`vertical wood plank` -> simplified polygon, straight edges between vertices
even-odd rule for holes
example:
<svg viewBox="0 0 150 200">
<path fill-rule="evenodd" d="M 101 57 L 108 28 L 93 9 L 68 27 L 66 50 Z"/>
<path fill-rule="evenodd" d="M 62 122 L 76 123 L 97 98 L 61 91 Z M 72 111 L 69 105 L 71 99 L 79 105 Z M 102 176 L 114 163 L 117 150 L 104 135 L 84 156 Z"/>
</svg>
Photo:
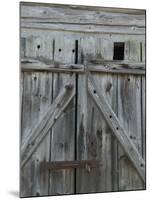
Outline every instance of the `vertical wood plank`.
<svg viewBox="0 0 150 200">
<path fill-rule="evenodd" d="M 106 191 L 110 191 L 117 189 L 117 177 L 116 179 L 117 167 L 116 163 L 117 157 L 115 158 L 116 154 L 112 150 L 116 150 L 116 145 L 112 136 L 111 131 L 105 121 L 103 117 L 96 106 L 92 100 L 89 95 L 87 101 L 85 104 L 86 92 L 86 83 L 84 75 L 79 75 L 78 82 L 78 121 L 77 144 L 77 157 L 79 160 L 86 159 L 95 159 L 100 161 L 104 165 L 97 168 L 98 169 L 94 169 L 89 172 L 85 169 L 77 169 L 77 193 L 102 192 Z M 80 40 L 80 49 L 81 55 L 80 62 L 87 60 L 98 58 L 103 59 L 113 59 L 113 44 L 111 40 L 102 39 L 98 38 L 90 37 L 86 37 Z M 103 92 L 110 104 L 116 113 L 116 86 L 117 80 L 116 75 L 112 76 L 107 74 L 97 74 L 93 73 L 92 75 L 98 85 L 99 91 Z M 112 169 L 116 172 L 112 175 Z M 111 163 L 113 159 L 115 162 Z"/>
<path fill-rule="evenodd" d="M 34 127 L 39 121 L 41 117 L 42 117 L 48 106 L 52 101 L 52 74 L 44 72 L 32 72 L 28 73 L 24 73 L 24 84 L 23 93 L 22 124 L 22 128 L 21 143 L 28 136 L 30 128 L 34 128 Z M 22 184 L 21 185 L 21 197 L 48 195 L 48 191 L 49 179 L 47 171 L 41 171 L 40 164 L 44 161 L 49 161 L 50 136 L 50 130 L 49 133 L 42 142 L 22 170 L 21 175 Z M 39 47 L 44 50 L 37 54 L 37 48 L 40 40 L 43 44 L 42 37 L 35 40 L 34 36 L 29 39 L 31 39 L 31 44 L 27 38 L 25 49 L 25 55 L 30 57 L 34 57 L 43 56 L 43 58 L 46 58 L 44 52 L 48 49 L 44 49 L 44 45 Z M 52 46 L 52 41 L 49 36 L 49 40 L 47 40 L 48 46 Z M 51 59 L 52 51 L 49 57 Z"/>
<path fill-rule="evenodd" d="M 21 132 L 21 140 L 20 145 L 21 145 L 24 139 L 27 135 L 28 134 L 26 134 L 28 130 L 31 126 L 31 73 L 26 72 L 25 74 L 24 72 L 23 90 L 22 107 L 22 115 Z M 20 178 L 21 179 L 20 194 L 23 198 L 23 196 L 28 196 L 32 195 L 31 190 L 31 183 L 30 179 L 31 175 L 30 165 L 28 164 L 29 165 L 24 168 L 25 169 L 21 169 Z"/>
<path fill-rule="evenodd" d="M 146 113 L 145 108 L 146 110 L 145 106 L 146 108 L 146 76 L 142 76 L 141 81 L 142 81 L 141 85 L 142 83 L 142 94 L 141 92 L 142 98 L 142 154 L 144 159 L 146 159 L 145 155 L 146 157 Z M 145 46 L 145 42 L 146 41 L 142 42 L 142 61 L 145 62 L 146 56 L 145 52 L 146 48 Z"/>
<path fill-rule="evenodd" d="M 141 78 L 140 76 L 128 75 L 119 75 L 118 78 L 118 116 L 122 124 L 129 135 L 129 136 L 133 141 L 137 148 L 140 153 L 142 153 L 142 146 L 141 141 L 142 137 L 141 132 L 141 84 Z M 143 184 L 140 178 L 129 160 L 121 148 L 120 146 L 119 148 L 119 190 L 128 190 L 141 189 L 143 188 Z M 140 42 L 138 41 L 127 41 L 125 44 L 125 60 L 134 61 L 139 61 L 140 63 Z"/>
<path fill-rule="evenodd" d="M 66 109 L 63 114 L 58 120 L 54 126 L 52 130 L 51 147 L 51 153 L 50 160 L 53 161 L 74 160 L 75 158 L 74 146 L 75 130 L 75 99 L 73 99 Z M 50 195 L 67 194 L 73 194 L 74 192 L 74 170 L 72 169 L 66 169 L 68 170 L 64 170 L 50 171 L 50 176 L 49 193 Z M 75 59 L 75 39 L 70 37 L 63 37 L 63 35 L 59 34 L 55 36 L 54 53 L 54 60 L 59 62 L 66 63 L 74 63 Z M 71 74 L 55 73 L 53 75 L 53 102 L 60 91 L 64 83 L 70 78 Z"/>
</svg>

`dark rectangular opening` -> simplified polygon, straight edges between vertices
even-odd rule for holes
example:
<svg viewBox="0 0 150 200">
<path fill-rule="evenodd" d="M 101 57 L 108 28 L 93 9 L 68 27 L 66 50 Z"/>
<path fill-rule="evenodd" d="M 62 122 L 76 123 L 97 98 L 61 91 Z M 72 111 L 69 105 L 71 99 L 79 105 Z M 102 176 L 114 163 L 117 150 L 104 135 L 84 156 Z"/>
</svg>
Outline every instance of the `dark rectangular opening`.
<svg viewBox="0 0 150 200">
<path fill-rule="evenodd" d="M 124 60 L 124 45 L 125 47 L 124 42 L 115 42 L 114 45 L 114 51 L 113 60 Z"/>
</svg>

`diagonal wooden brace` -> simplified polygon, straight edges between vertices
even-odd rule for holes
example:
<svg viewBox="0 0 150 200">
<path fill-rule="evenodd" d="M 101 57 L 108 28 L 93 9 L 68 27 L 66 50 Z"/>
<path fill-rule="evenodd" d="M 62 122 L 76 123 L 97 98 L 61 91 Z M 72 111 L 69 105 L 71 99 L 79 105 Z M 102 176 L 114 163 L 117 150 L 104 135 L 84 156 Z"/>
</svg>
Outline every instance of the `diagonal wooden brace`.
<svg viewBox="0 0 150 200">
<path fill-rule="evenodd" d="M 49 107 L 47 111 L 41 120 L 37 125 L 37 126 L 30 130 L 29 135 L 24 142 L 22 146 L 21 153 L 21 159 L 22 159 L 21 163 L 21 167 L 23 167 L 32 155 L 38 146 L 42 141 L 48 133 L 49 129 L 55 124 L 57 120 L 73 98 L 75 94 L 74 79 L 72 78 L 69 82 L 64 85 L 61 91 L 57 97 L 52 105 L 49 105 Z"/>
<path fill-rule="evenodd" d="M 106 100 L 102 94 L 103 93 L 98 93 L 98 91 L 91 76 L 88 79 L 88 89 L 89 93 L 98 107 L 99 109 L 102 113 L 111 129 L 127 155 L 131 161 L 133 165 L 136 169 L 142 180 L 145 182 L 145 162 L 142 157 L 138 151 L 136 147 L 127 134 L 116 115 L 109 104 Z"/>
</svg>

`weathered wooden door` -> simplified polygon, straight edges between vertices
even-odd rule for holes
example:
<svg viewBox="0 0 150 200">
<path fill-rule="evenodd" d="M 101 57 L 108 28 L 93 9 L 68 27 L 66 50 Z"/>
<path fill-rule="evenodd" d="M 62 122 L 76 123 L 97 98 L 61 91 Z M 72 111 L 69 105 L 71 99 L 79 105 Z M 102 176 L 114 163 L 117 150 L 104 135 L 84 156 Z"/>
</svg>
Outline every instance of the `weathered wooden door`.
<svg viewBox="0 0 150 200">
<path fill-rule="evenodd" d="M 139 35 L 133 30 L 126 36 L 121 33 L 106 34 L 89 33 L 86 29 L 84 34 L 81 29 L 76 32 L 64 26 L 65 32 L 60 25 L 60 31 L 56 24 L 54 26 L 42 21 L 50 13 L 65 12 L 64 8 L 50 7 L 37 7 L 24 2 L 21 7 L 21 108 L 21 143 L 20 147 L 21 155 L 21 174 L 20 181 L 21 185 L 20 190 L 21 197 L 68 194 L 131 190 L 145 189 L 145 74 L 145 39 L 142 27 L 138 29 Z M 139 14 L 135 21 L 140 23 L 144 16 Z M 39 16 L 43 18 L 39 24 L 35 20 Z M 125 20 L 131 20 L 130 15 Z M 114 22 L 117 18 L 112 15 Z M 121 17 L 125 15 L 120 13 Z"/>
</svg>

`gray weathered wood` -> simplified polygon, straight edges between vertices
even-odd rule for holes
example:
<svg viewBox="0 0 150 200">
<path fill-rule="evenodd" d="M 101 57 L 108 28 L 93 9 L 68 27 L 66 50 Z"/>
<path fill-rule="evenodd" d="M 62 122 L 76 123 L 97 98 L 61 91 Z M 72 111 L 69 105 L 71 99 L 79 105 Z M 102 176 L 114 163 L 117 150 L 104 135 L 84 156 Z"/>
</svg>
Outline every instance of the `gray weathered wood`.
<svg viewBox="0 0 150 200">
<path fill-rule="evenodd" d="M 52 130 L 51 152 L 50 161 L 74 160 L 75 155 L 74 142 L 75 133 L 74 129 L 75 123 L 74 113 L 75 107 L 74 102 L 74 98 L 73 98 L 61 117 L 54 126 Z M 74 192 L 74 170 L 72 169 L 70 169 L 65 170 L 60 170 L 57 172 L 50 172 L 49 181 L 49 194 L 51 195 L 62 194 L 73 194 Z M 75 59 L 75 52 L 71 52 L 75 47 L 75 42 L 74 38 L 68 37 L 69 36 L 64 37 L 60 34 L 56 34 L 54 40 L 55 38 L 54 58 L 53 58 L 55 62 L 60 62 L 68 64 L 69 63 L 74 63 Z M 61 85 L 67 82 L 68 79 L 70 79 L 71 74 L 61 73 L 53 73 L 53 101 L 54 101 L 56 97 L 61 90 Z M 74 79 L 74 85 L 75 83 L 75 77 Z"/>
<path fill-rule="evenodd" d="M 136 146 L 141 156 L 142 151 L 141 140 L 142 140 L 141 125 L 141 119 L 142 115 L 141 110 L 141 80 L 140 76 L 128 75 L 119 75 L 118 78 L 118 117 L 121 122 L 126 130 L 128 135 Z M 122 190 L 141 189 L 143 188 L 143 183 L 137 173 L 134 169 L 131 163 L 124 152 L 119 148 L 119 186 L 120 190 Z M 140 41 L 127 41 L 125 44 L 125 59 L 129 61 L 130 62 L 140 62 L 141 60 L 141 56 Z"/>
<path fill-rule="evenodd" d="M 57 8 L 61 6 L 61 7 L 66 9 L 67 6 L 68 8 L 72 9 L 89 10 L 89 11 L 92 10 L 101 11 L 99 10 L 106 11 L 116 13 L 125 13 L 130 14 L 141 15 L 145 14 L 145 11 L 147 10 L 141 9 L 126 8 L 122 8 L 106 7 L 90 6 L 83 5 L 85 6 L 79 5 L 74 5 L 60 4 L 62 5 L 58 4 L 51 4 L 41 3 L 25 2 L 21 2 L 21 6 L 32 6 L 37 7 L 35 6 L 43 7 L 41 6 L 51 7 L 55 7 Z"/>
<path fill-rule="evenodd" d="M 144 42 L 144 35 L 128 35 L 119 34 L 101 33 L 101 32 L 97 34 L 95 33 L 90 33 L 78 32 L 60 31 L 55 30 L 51 31 L 49 30 L 33 29 L 21 28 L 21 37 L 26 39 L 27 38 L 32 37 L 30 36 L 40 37 L 41 34 L 44 38 L 49 36 L 46 35 L 49 35 L 54 39 L 56 35 L 61 35 L 61 37 L 74 37 L 74 39 L 80 40 L 80 38 L 94 37 L 96 39 L 100 39 L 100 38 L 104 40 L 103 42 L 106 43 L 108 43 L 109 40 L 113 42 L 120 42 L 133 41 L 137 40 L 143 42 Z M 104 50 L 105 52 L 106 59 L 108 59 L 108 57 L 106 51 L 107 50 Z M 104 49 L 108 49 L 104 47 L 106 46 L 104 45 L 103 45 Z M 51 55 L 50 49 L 49 51 L 50 55 Z M 49 54 L 47 53 L 46 53 L 44 54 Z M 113 56 L 113 51 L 112 54 Z M 107 44 L 106 45 L 107 47 Z M 41 47 L 42 49 L 42 46 Z M 53 55 L 53 52 L 52 53 Z"/>
<path fill-rule="evenodd" d="M 112 174 L 112 166 L 111 162 L 112 158 L 110 151 L 112 152 L 111 136 L 110 129 L 108 129 L 105 120 L 99 112 L 98 108 L 90 97 L 87 93 L 87 80 L 85 75 L 78 75 L 78 103 L 77 136 L 77 158 L 82 160 L 83 159 L 98 159 L 102 161 L 103 165 L 89 173 L 88 173 L 83 169 L 77 170 L 77 179 L 76 188 L 77 193 L 96 192 L 110 191 L 114 189 L 113 184 L 116 185 L 114 176 Z M 80 55 L 79 60 L 81 63 L 83 62 L 87 63 L 88 59 L 95 59 L 100 57 L 102 59 L 112 59 L 113 55 L 113 43 L 111 39 L 105 40 L 107 39 L 96 38 L 91 36 L 89 37 L 81 38 L 79 45 L 79 49 Z M 116 99 L 111 97 L 115 97 L 115 77 L 111 78 L 111 75 L 104 74 L 100 74 L 93 73 L 92 75 L 96 81 L 100 90 L 105 94 L 105 97 L 114 103 Z M 113 89 L 106 91 L 107 86 L 110 82 L 110 79 L 114 85 Z M 85 70 L 88 71 L 89 69 L 85 67 Z M 111 182 L 113 178 L 113 183 Z M 79 86 L 82 85 L 82 87 Z"/>
<path fill-rule="evenodd" d="M 26 137 L 28 137 L 28 130 L 37 123 L 39 122 L 40 118 L 40 113 L 44 112 L 44 109 L 48 108 L 47 107 L 47 103 L 52 101 L 51 100 L 51 75 L 49 74 L 42 73 L 40 74 L 36 72 L 37 73 L 24 73 L 24 83 L 26 86 L 28 80 L 30 80 L 28 83 L 28 87 L 24 87 L 23 90 L 23 110 L 24 116 L 29 117 L 29 119 L 25 118 L 23 118 L 22 125 L 22 131 L 21 144 Z M 47 134 L 47 135 L 43 141 L 39 146 L 36 152 L 33 153 L 31 157 L 29 162 L 23 167 L 21 171 L 22 181 L 22 185 L 21 196 L 24 197 L 31 196 L 44 195 L 48 193 L 48 181 L 47 174 L 46 172 L 40 173 L 39 167 L 41 161 L 46 160 L 48 161 L 49 157 L 49 134 Z M 44 85 L 47 85 L 47 91 L 45 94 L 44 89 L 45 91 Z M 23 155 L 21 153 L 21 160 L 23 159 Z M 30 124 L 25 123 L 25 121 L 30 122 Z M 47 99 L 45 100 L 47 101 L 43 101 L 43 98 Z M 43 181 L 44 176 L 45 177 L 45 181 Z M 30 108 L 27 111 L 26 108 Z M 48 148 L 42 148 L 46 146 Z"/>
<path fill-rule="evenodd" d="M 76 24 L 63 24 L 57 23 L 59 24 L 53 23 L 39 23 L 37 22 L 33 23 L 23 22 L 22 20 L 21 24 L 21 28 L 29 28 L 36 29 L 53 30 L 63 31 L 78 32 L 95 33 L 107 33 L 111 34 L 114 33 L 119 34 L 123 34 L 123 35 L 127 34 L 132 35 L 130 34 L 139 35 L 144 35 L 145 33 L 145 28 L 143 27 L 139 27 L 133 26 L 129 27 L 127 26 L 125 27 L 120 25 L 118 29 L 118 26 L 116 25 L 115 27 L 115 25 L 111 27 L 106 25 L 96 25 L 96 26 L 92 24 L 90 25 L 82 24 L 84 25 Z"/>
<path fill-rule="evenodd" d="M 142 155 L 145 160 L 146 158 L 146 76 L 142 76 L 141 79 L 141 92 L 142 98 L 141 102 L 142 100 L 141 104 L 142 102 Z M 141 43 L 141 62 L 145 62 L 146 58 L 146 50 L 145 41 L 144 41 L 142 42 Z"/>
<path fill-rule="evenodd" d="M 124 9 L 113 9 L 115 8 L 110 9 L 101 7 L 97 8 L 93 7 L 79 6 L 74 6 L 66 5 L 64 8 L 64 5 L 58 5 L 56 6 L 52 4 L 49 6 L 48 4 L 39 6 L 32 5 L 28 4 L 30 5 L 22 5 L 21 8 L 21 17 L 30 22 L 36 21 L 56 23 L 69 23 L 77 24 L 75 23 L 82 24 L 96 24 L 94 25 L 100 24 L 115 25 L 134 26 L 132 25 L 141 26 L 145 26 L 145 20 L 144 16 L 145 12 L 141 12 L 140 10 Z"/>
<path fill-rule="evenodd" d="M 145 168 L 145 163 L 134 144 L 130 139 L 126 132 L 122 126 L 119 120 L 115 114 L 112 109 L 106 101 L 103 95 L 99 93 L 97 95 L 97 90 L 94 84 L 94 87 L 90 79 L 90 81 L 88 82 L 89 86 L 89 90 L 90 94 L 93 98 L 95 102 L 99 108 L 102 112 L 107 122 L 120 143 L 128 156 L 132 162 L 132 163 L 138 172 L 144 182 L 145 182 L 145 173 L 144 166 Z M 94 95 L 94 91 L 96 90 L 96 92 Z"/>
<path fill-rule="evenodd" d="M 140 63 L 132 62 L 134 63 L 125 62 L 103 61 L 105 60 L 100 61 L 95 60 L 91 61 L 94 64 L 88 64 L 88 66 L 87 70 L 93 72 L 103 72 L 123 74 L 139 74 L 144 75 L 145 73 L 145 63 Z M 59 64 L 61 63 L 47 64 L 43 63 L 37 60 L 35 60 L 27 59 L 26 61 L 22 61 L 21 68 L 21 69 L 23 72 L 30 71 L 40 71 L 59 72 L 64 72 L 69 73 L 67 72 L 83 73 L 84 71 L 84 65 L 78 64 Z"/>
<path fill-rule="evenodd" d="M 102 64 L 88 64 L 88 71 L 93 72 L 102 72 L 106 73 L 106 72 L 110 73 L 125 74 L 133 74 L 137 75 L 135 74 L 144 75 L 146 73 L 145 70 L 145 63 L 131 63 L 125 62 L 121 63 L 109 62 L 103 62 L 102 60 Z"/>
<path fill-rule="evenodd" d="M 27 137 L 22 141 L 21 154 L 24 155 L 24 154 L 28 148 L 28 145 L 30 145 L 35 142 L 35 141 L 41 132 L 44 128 L 45 126 L 52 116 L 55 118 L 54 115 L 57 107 L 59 107 L 61 109 L 62 102 L 64 98 L 68 95 L 69 91 L 69 86 L 72 91 L 73 87 L 73 82 L 71 80 L 63 86 L 61 91 L 51 106 L 51 102 L 47 107 L 47 109 L 44 113 L 44 114 L 42 113 L 41 119 L 38 124 L 37 123 L 35 127 L 32 127 L 28 132 L 30 133 L 27 133 Z M 43 88 L 43 85 L 42 86 Z"/>
<path fill-rule="evenodd" d="M 21 163 L 22 168 L 23 167 L 41 142 L 47 134 L 49 129 L 51 128 L 61 115 L 62 113 L 68 105 L 74 96 L 75 89 L 70 88 L 68 89 L 67 90 L 72 90 L 66 92 L 66 88 L 65 89 L 65 93 L 62 89 L 62 92 L 58 97 L 54 103 L 48 110 L 43 118 L 37 126 L 33 131 L 30 137 L 28 138 L 23 147 L 22 156 L 25 152 L 25 156 L 23 159 Z M 28 148 L 28 143 L 30 146 L 30 142 L 32 146 L 29 150 L 26 148 Z M 27 152 L 27 155 L 25 150 L 28 150 Z M 69 86 L 67 85 L 69 88 L 70 86 L 69 84 Z M 57 105 L 60 104 L 60 106 Z"/>
<path fill-rule="evenodd" d="M 145 117 L 145 16 L 145 10 L 113 8 L 50 4 L 38 3 L 21 2 L 21 17 L 20 21 L 21 29 L 20 50 L 21 64 L 21 110 L 22 114 L 21 121 L 21 161 L 27 160 L 21 170 L 21 197 L 64 194 L 83 193 L 145 189 L 145 140 L 146 136 Z M 43 117 L 44 113 L 52 109 L 58 96 L 63 92 L 62 86 L 66 84 L 73 74 L 73 81 L 74 89 L 70 91 L 70 95 L 74 94 L 58 119 L 48 127 Z M 110 118 L 106 120 L 92 96 L 96 96 L 95 90 L 93 95 L 88 94 L 88 81 L 87 76 L 90 72 L 96 88 L 97 94 L 103 95 L 104 104 L 108 103 L 113 114 Z M 119 61 L 113 60 L 114 48 L 114 42 L 125 42 L 124 61 Z M 90 160 L 94 162 L 98 162 L 98 167 L 89 170 L 89 167 L 85 168 L 74 168 L 81 161 Z M 117 123 L 121 123 L 117 131 L 119 134 L 121 125 L 121 135 L 114 136 L 109 121 L 116 125 L 113 120 L 114 115 Z M 47 122 L 53 120 L 56 114 L 62 112 L 56 107 L 55 111 L 50 114 L 47 118 Z M 121 137 L 120 141 L 126 140 L 125 151 L 121 146 L 117 139 Z M 49 170 L 48 165 L 50 162 L 53 169 L 55 165 L 58 170 Z M 67 100 L 67 93 L 62 100 L 63 106 Z M 47 169 L 41 168 L 43 163 L 47 163 Z M 73 168 L 67 168 L 67 164 L 71 167 L 71 163 L 75 163 Z M 60 163 L 66 168 L 64 169 L 56 165 Z M 95 98 L 99 104 L 100 99 Z M 45 132 L 44 137 L 41 133 Z M 127 136 L 122 134 L 126 132 Z M 139 161 L 143 162 L 141 166 Z"/>
<path fill-rule="evenodd" d="M 23 59 L 21 63 L 21 69 L 23 72 L 30 71 L 39 71 L 43 72 L 41 71 L 54 72 L 60 72 L 64 73 L 62 72 L 69 73 L 67 72 L 71 73 L 70 72 L 80 73 L 84 72 L 84 67 L 83 65 L 75 64 L 67 64 L 57 63 L 59 62 L 54 63 L 53 61 L 47 61 L 47 63 L 43 62 L 42 62 L 39 60 L 31 59 L 31 58 L 29 59 L 25 58 L 27 59 Z"/>
</svg>

